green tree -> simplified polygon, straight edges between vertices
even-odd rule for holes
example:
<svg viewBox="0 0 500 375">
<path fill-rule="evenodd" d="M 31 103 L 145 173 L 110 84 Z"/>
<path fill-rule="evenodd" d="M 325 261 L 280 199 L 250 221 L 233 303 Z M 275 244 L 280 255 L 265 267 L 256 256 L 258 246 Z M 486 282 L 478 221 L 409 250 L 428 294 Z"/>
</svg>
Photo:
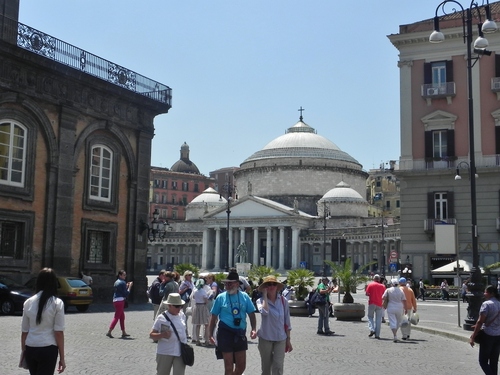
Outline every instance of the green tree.
<svg viewBox="0 0 500 375">
<path fill-rule="evenodd" d="M 190 263 L 179 263 L 174 266 L 174 271 L 178 272 L 181 276 L 183 275 L 185 271 L 190 270 L 193 274 L 194 277 L 197 278 L 199 274 L 199 268 L 194 265 Z"/>
<path fill-rule="evenodd" d="M 279 273 L 275 271 L 272 267 L 262 266 L 253 266 L 248 273 L 248 278 L 253 281 L 255 288 L 258 284 L 260 280 L 267 276 L 272 275 L 279 277 L 280 275 Z"/>
<path fill-rule="evenodd" d="M 353 303 L 354 300 L 351 294 L 351 290 L 357 287 L 358 284 L 369 280 L 368 276 L 362 273 L 365 269 L 376 263 L 377 262 L 372 262 L 365 265 L 361 266 L 355 271 L 353 270 L 351 258 L 347 258 L 344 264 L 339 265 L 329 260 L 324 260 L 331 268 L 333 272 L 332 277 L 336 278 L 345 289 L 344 296 L 342 302 L 345 303 Z"/>
<path fill-rule="evenodd" d="M 308 287 L 314 287 L 314 274 L 312 271 L 302 268 L 290 270 L 287 276 L 287 285 L 293 286 L 295 289 L 295 294 L 298 300 L 304 300 L 308 293 Z"/>
</svg>

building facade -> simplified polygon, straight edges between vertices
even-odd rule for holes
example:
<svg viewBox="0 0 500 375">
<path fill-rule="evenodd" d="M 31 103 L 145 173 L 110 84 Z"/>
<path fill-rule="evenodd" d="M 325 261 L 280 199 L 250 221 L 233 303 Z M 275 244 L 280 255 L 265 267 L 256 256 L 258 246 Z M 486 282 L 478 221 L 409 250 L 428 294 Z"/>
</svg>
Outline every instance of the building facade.
<svg viewBox="0 0 500 375">
<path fill-rule="evenodd" d="M 22 283 L 38 273 L 42 267 L 53 267 L 59 275 L 79 276 L 81 271 L 94 277 L 94 297 L 109 300 L 117 271 L 124 268 L 138 288 L 137 301 L 142 296 L 147 284 L 145 270 L 147 241 L 138 232 L 139 219 L 148 214 L 149 168 L 155 116 L 169 111 L 171 100 L 170 88 L 18 22 L 19 0 L 2 0 L 0 4 L 1 37 L 0 44 L 0 197 L 0 271 Z M 100 71 L 106 71 L 106 75 L 100 76 Z"/>
<path fill-rule="evenodd" d="M 440 28 L 445 36 L 445 41 L 439 44 L 429 44 L 429 37 L 434 29 L 433 18 L 400 27 L 398 34 L 390 35 L 389 39 L 399 52 L 401 119 L 401 152 L 399 170 L 395 172 L 401 183 L 401 221 L 402 255 L 410 258 L 415 276 L 430 278 L 430 271 L 455 259 L 447 253 L 454 250 L 437 246 L 434 226 L 441 224 L 456 224 L 458 231 L 458 256 L 462 259 L 472 261 L 471 214 L 471 196 L 469 178 L 476 178 L 480 266 L 499 261 L 500 247 L 499 235 L 500 197 L 500 33 L 487 34 L 491 56 L 473 54 L 472 66 L 475 159 L 478 178 L 469 174 L 469 128 L 466 48 L 461 12 L 440 17 Z M 494 20 L 499 18 L 500 2 L 490 4 Z M 474 40 L 477 36 L 477 26 L 473 24 Z M 429 5 L 429 15 L 433 16 L 435 9 Z M 482 19 L 485 19 L 484 7 L 480 7 Z M 464 177 L 456 181 L 457 170 Z M 478 23 L 475 10 L 473 23 Z"/>
<path fill-rule="evenodd" d="M 389 272 L 388 261 L 391 253 L 398 253 L 400 246 L 398 221 L 393 220 L 382 225 L 380 218 L 368 216 L 370 204 L 366 200 L 366 182 L 368 175 L 354 158 L 342 150 L 332 142 L 317 134 L 316 130 L 305 123 L 302 118 L 290 128 L 286 134 L 275 139 L 246 159 L 234 173 L 234 180 L 230 176 L 230 170 L 224 169 L 211 172 L 223 177 L 218 186 L 229 183 L 237 192 L 228 202 L 226 194 L 220 193 L 214 189 L 207 189 L 186 207 L 186 222 L 174 224 L 166 236 L 149 247 L 161 247 L 165 253 L 173 249 L 179 256 L 178 261 L 194 263 L 204 270 L 222 271 L 240 262 L 269 266 L 284 274 L 290 269 L 305 267 L 319 274 L 330 272 L 324 263 L 324 259 L 335 260 L 339 258 L 340 248 L 344 248 L 356 267 L 375 262 L 372 271 Z M 165 268 L 160 263 L 157 268 Z"/>
</svg>

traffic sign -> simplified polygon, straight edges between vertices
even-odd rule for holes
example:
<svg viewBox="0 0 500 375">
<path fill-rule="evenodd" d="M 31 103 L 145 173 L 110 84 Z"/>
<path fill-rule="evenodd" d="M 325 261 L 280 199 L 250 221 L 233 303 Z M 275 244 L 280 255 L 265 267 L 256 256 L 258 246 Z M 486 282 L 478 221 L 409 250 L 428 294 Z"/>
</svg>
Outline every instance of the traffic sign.
<svg viewBox="0 0 500 375">
<path fill-rule="evenodd" d="M 398 258 L 398 254 L 396 250 L 395 252 L 394 250 L 390 252 L 390 258 L 392 259 L 396 259 Z"/>
</svg>

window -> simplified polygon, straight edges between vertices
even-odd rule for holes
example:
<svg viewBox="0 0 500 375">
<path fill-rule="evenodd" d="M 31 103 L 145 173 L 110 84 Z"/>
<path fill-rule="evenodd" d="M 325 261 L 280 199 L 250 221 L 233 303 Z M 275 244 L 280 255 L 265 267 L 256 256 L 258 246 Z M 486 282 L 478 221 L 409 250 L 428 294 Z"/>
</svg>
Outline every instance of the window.
<svg viewBox="0 0 500 375">
<path fill-rule="evenodd" d="M 27 129 L 23 126 L 13 121 L 5 121 L 0 124 L 0 183 L 2 184 L 20 187 L 23 187 L 25 182 L 26 164 Z"/>
<path fill-rule="evenodd" d="M 167 203 L 167 196 L 164 194 L 162 194 L 162 202 L 163 204 Z"/>
<path fill-rule="evenodd" d="M 447 150 L 447 131 L 435 131 L 432 133 L 433 139 L 433 157 L 437 158 L 440 157 L 440 158 L 444 157 L 448 155 Z"/>
<path fill-rule="evenodd" d="M 93 270 L 103 270 L 108 271 L 113 269 L 115 256 L 116 240 L 118 228 L 118 223 L 103 222 L 99 222 L 92 220 L 83 219 L 82 224 L 82 256 L 80 260 L 80 267 L 83 268 Z"/>
<path fill-rule="evenodd" d="M 162 180 L 162 188 L 166 189 L 168 186 L 168 181 L 166 180 Z"/>
<path fill-rule="evenodd" d="M 89 248 L 87 262 L 90 263 L 109 263 L 109 232 L 104 232 L 91 230 L 88 232 L 89 240 Z"/>
<path fill-rule="evenodd" d="M 194 192 L 199 192 L 199 186 L 196 182 L 194 185 Z"/>
<path fill-rule="evenodd" d="M 188 182 L 183 182 L 182 185 L 182 190 L 184 191 L 188 191 L 189 186 Z"/>
<path fill-rule="evenodd" d="M 102 145 L 94 145 L 91 150 L 90 177 L 90 197 L 93 199 L 107 202 L 111 202 L 111 194 L 112 160 L 113 154 L 110 149 Z"/>
<path fill-rule="evenodd" d="M 174 193 L 172 196 L 172 204 L 176 204 L 176 196 Z"/>
<path fill-rule="evenodd" d="M 15 222 L 4 221 L 0 221 L 0 258 L 6 258 L 16 260 L 22 260 L 24 256 L 23 251 L 23 239 L 24 227 L 23 223 Z"/>
<path fill-rule="evenodd" d="M 396 203 L 396 207 L 399 208 L 400 208 L 400 200 L 397 200 Z"/>
<path fill-rule="evenodd" d="M 155 179 L 154 182 L 154 187 L 159 187 L 159 180 Z"/>
<path fill-rule="evenodd" d="M 187 197 L 183 196 L 182 199 L 182 203 L 185 207 L 188 203 L 187 202 Z"/>
<path fill-rule="evenodd" d="M 167 209 L 162 209 L 162 216 L 160 217 L 164 218 L 167 218 Z"/>
<path fill-rule="evenodd" d="M 437 220 L 441 221 L 445 221 L 451 218 L 454 218 L 454 195 L 452 191 L 443 192 L 432 192 L 428 193 L 428 218 Z"/>
<path fill-rule="evenodd" d="M 386 201 L 386 209 L 390 209 L 391 205 L 391 202 L 390 201 Z"/>
<path fill-rule="evenodd" d="M 175 190 L 177 189 L 177 182 L 176 181 L 172 181 L 172 189 Z"/>
<path fill-rule="evenodd" d="M 177 212 L 178 211 L 174 210 L 172 212 L 172 219 L 177 219 Z"/>
<path fill-rule="evenodd" d="M 445 62 L 436 62 L 431 64 L 432 70 L 432 82 L 433 86 L 439 87 L 440 86 L 446 84 L 446 66 Z"/>
<path fill-rule="evenodd" d="M 154 195 L 154 203 L 159 203 L 159 195 L 160 194 L 156 193 Z"/>
<path fill-rule="evenodd" d="M 434 217 L 440 220 L 444 220 L 448 218 L 447 199 L 447 194 L 445 193 L 435 193 L 435 213 Z"/>
</svg>

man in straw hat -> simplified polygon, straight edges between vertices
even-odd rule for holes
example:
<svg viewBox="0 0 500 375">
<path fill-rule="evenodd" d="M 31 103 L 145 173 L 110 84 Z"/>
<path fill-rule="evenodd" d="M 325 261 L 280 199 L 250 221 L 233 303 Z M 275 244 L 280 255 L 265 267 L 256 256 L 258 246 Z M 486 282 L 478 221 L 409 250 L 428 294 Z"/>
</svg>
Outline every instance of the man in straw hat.
<svg viewBox="0 0 500 375">
<path fill-rule="evenodd" d="M 261 325 L 258 334 L 259 341 L 258 346 L 261 358 L 261 363 L 262 375 L 283 374 L 285 354 L 293 350 L 290 339 L 291 324 L 290 319 L 290 312 L 287 299 L 278 293 L 283 289 L 283 284 L 277 280 L 276 276 L 270 275 L 265 277 L 258 289 L 262 294 L 262 297 L 257 300 L 257 307 L 261 315 Z"/>
<path fill-rule="evenodd" d="M 231 374 L 238 375 L 242 375 L 246 367 L 246 351 L 248 347 L 246 335 L 246 329 L 247 323 L 246 316 L 248 315 L 251 326 L 251 331 L 250 335 L 251 339 L 257 338 L 256 325 L 255 308 L 248 294 L 244 293 L 239 290 L 239 276 L 235 269 L 230 269 L 227 279 L 222 280 L 225 286 L 225 292 L 218 295 L 213 305 L 211 312 L 211 317 L 208 328 L 210 335 L 210 343 L 217 345 L 216 352 L 220 360 L 221 356 L 224 361 L 224 373 L 227 375 Z M 213 336 L 214 329 L 218 319 L 217 341 Z"/>
</svg>

